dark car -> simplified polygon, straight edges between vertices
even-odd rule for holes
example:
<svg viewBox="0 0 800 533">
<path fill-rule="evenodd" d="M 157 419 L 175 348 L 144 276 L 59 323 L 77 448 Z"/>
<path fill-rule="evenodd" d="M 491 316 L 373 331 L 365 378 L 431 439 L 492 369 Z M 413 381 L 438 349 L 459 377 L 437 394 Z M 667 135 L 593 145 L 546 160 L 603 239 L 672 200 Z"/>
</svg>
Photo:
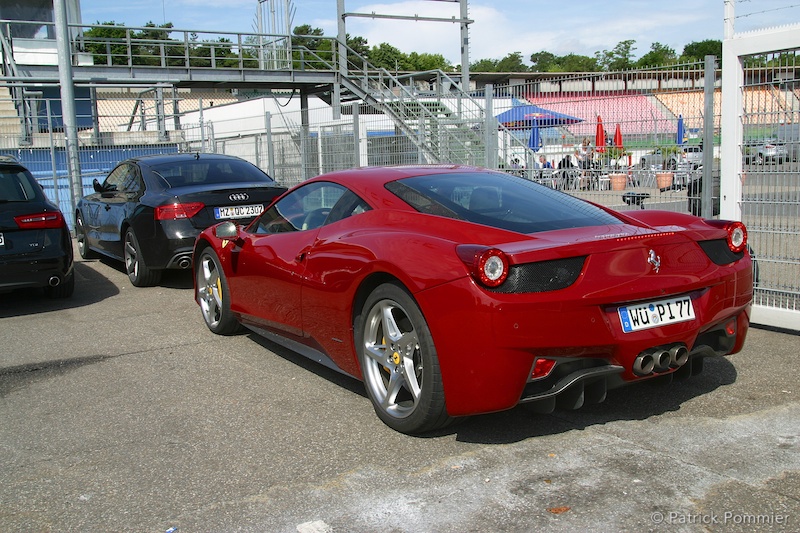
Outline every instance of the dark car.
<svg viewBox="0 0 800 533">
<path fill-rule="evenodd" d="M 136 286 L 157 285 L 164 269 L 188 269 L 191 265 L 194 240 L 204 228 L 225 220 L 247 223 L 256 217 L 271 200 L 286 190 L 256 166 L 238 157 L 215 154 L 172 154 L 132 158 L 119 163 L 101 183 L 94 181 L 94 192 L 78 201 L 75 224 L 79 253 L 84 258 L 95 257 L 100 254 L 123 261 L 131 283 Z"/>
<path fill-rule="evenodd" d="M 652 379 L 687 378 L 702 371 L 704 358 L 739 352 L 746 338 L 753 290 L 753 269 L 744 225 L 739 221 L 708 220 L 685 214 L 655 210 L 613 211 L 517 176 L 481 169 L 445 165 L 355 169 L 325 174 L 301 183 L 273 203 L 249 227 L 226 221 L 202 232 L 195 247 L 195 297 L 209 330 L 229 335 L 244 327 L 362 381 L 380 419 L 399 432 L 418 433 L 445 427 L 452 417 L 499 411 L 525 402 L 542 412 L 602 402 L 608 389 Z"/>
<path fill-rule="evenodd" d="M 0 161 L 0 291 L 7 291 L 19 288 L 34 287 L 43 287 L 48 297 L 61 298 L 72 296 L 74 289 L 73 256 L 71 237 L 64 217 L 58 206 L 48 199 L 40 185 L 28 170 L 11 157 L 1 156 Z"/>
</svg>

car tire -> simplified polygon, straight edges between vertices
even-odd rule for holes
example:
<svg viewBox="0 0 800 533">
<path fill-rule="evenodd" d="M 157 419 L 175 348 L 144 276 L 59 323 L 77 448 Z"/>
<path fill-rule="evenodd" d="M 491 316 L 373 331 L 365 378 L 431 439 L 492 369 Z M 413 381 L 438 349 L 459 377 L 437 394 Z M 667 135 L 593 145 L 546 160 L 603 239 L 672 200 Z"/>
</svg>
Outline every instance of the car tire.
<svg viewBox="0 0 800 533">
<path fill-rule="evenodd" d="M 379 286 L 369 295 L 354 325 L 355 339 L 365 387 L 377 415 L 386 425 L 399 432 L 410 434 L 418 434 L 442 428 L 450 424 L 454 419 L 447 414 L 442 380 L 436 351 L 430 331 L 421 310 L 408 292 L 396 284 L 388 283 Z"/>
<path fill-rule="evenodd" d="M 79 255 L 84 259 L 96 259 L 99 255 L 89 248 L 87 235 L 84 223 L 80 214 L 76 216 L 75 232 L 76 234 L 76 239 Z"/>
<path fill-rule="evenodd" d="M 230 293 L 228 284 L 217 254 L 210 248 L 206 248 L 200 254 L 198 259 L 195 263 L 196 298 L 201 308 L 201 312 L 206 325 L 213 333 L 221 335 L 231 335 L 239 332 L 242 328 L 241 324 L 234 317 L 230 309 Z"/>
<path fill-rule="evenodd" d="M 70 297 L 74 292 L 75 280 L 73 271 L 58 285 L 54 287 L 49 286 L 45 288 L 45 294 L 48 298 L 57 299 Z"/>
<path fill-rule="evenodd" d="M 142 257 L 140 246 L 133 230 L 128 228 L 125 234 L 123 255 L 126 271 L 130 281 L 135 287 L 143 287 L 152 286 L 158 283 L 161 277 L 161 271 L 151 269 L 147 267 Z"/>
</svg>

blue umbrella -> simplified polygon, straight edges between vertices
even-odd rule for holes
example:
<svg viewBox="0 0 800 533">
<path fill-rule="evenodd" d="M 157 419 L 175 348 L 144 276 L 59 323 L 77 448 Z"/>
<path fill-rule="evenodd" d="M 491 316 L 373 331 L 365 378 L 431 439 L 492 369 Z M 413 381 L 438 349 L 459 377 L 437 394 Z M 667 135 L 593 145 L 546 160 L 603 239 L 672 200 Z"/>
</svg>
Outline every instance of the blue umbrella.
<svg viewBox="0 0 800 533">
<path fill-rule="evenodd" d="M 679 117 L 677 127 L 676 144 L 680 146 L 684 145 L 684 134 L 685 136 L 684 127 L 684 123 L 682 113 Z"/>
<path fill-rule="evenodd" d="M 576 117 L 553 111 L 533 105 L 519 105 L 512 107 L 508 110 L 501 113 L 496 116 L 499 123 L 510 129 L 523 129 L 532 128 L 534 125 L 540 127 L 549 127 L 565 125 L 577 123 L 583 120 Z"/>
<path fill-rule="evenodd" d="M 537 152 L 539 151 L 542 145 L 541 133 L 538 125 L 534 125 L 531 129 L 531 132 L 528 143 L 528 146 L 532 151 Z"/>
</svg>

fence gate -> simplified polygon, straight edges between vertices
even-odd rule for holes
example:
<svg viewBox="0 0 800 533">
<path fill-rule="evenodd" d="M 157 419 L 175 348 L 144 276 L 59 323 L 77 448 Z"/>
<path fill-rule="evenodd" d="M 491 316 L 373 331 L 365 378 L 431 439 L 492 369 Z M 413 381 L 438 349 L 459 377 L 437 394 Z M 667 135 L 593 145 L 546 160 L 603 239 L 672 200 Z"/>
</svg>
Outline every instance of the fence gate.
<svg viewBox="0 0 800 533">
<path fill-rule="evenodd" d="M 747 225 L 750 243 L 759 267 L 751 322 L 759 324 L 800 331 L 800 81 L 798 77 L 800 53 L 800 26 L 796 25 L 737 35 L 723 42 L 723 71 L 721 216 L 728 219 L 740 219 Z"/>
</svg>

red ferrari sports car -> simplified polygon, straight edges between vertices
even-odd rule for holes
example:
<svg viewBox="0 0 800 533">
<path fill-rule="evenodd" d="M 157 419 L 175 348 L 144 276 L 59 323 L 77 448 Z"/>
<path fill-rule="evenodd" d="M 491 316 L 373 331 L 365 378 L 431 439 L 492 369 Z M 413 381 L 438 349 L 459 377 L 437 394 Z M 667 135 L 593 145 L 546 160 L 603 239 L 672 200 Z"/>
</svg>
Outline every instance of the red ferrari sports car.
<svg viewBox="0 0 800 533">
<path fill-rule="evenodd" d="M 730 354 L 741 350 L 747 333 L 753 288 L 753 262 L 748 252 L 746 230 L 742 222 L 702 219 L 691 215 L 652 210 L 618 212 L 505 173 L 460 166 L 413 166 L 355 169 L 318 176 L 287 191 L 246 228 L 228 220 L 201 232 L 194 249 L 195 295 L 208 328 L 217 334 L 232 334 L 244 326 L 362 381 L 380 419 L 397 431 L 414 434 L 443 427 L 455 417 L 504 410 L 528 401 L 544 412 L 603 401 L 609 388 L 659 377 L 687 377 L 700 371 L 705 356 Z"/>
</svg>

